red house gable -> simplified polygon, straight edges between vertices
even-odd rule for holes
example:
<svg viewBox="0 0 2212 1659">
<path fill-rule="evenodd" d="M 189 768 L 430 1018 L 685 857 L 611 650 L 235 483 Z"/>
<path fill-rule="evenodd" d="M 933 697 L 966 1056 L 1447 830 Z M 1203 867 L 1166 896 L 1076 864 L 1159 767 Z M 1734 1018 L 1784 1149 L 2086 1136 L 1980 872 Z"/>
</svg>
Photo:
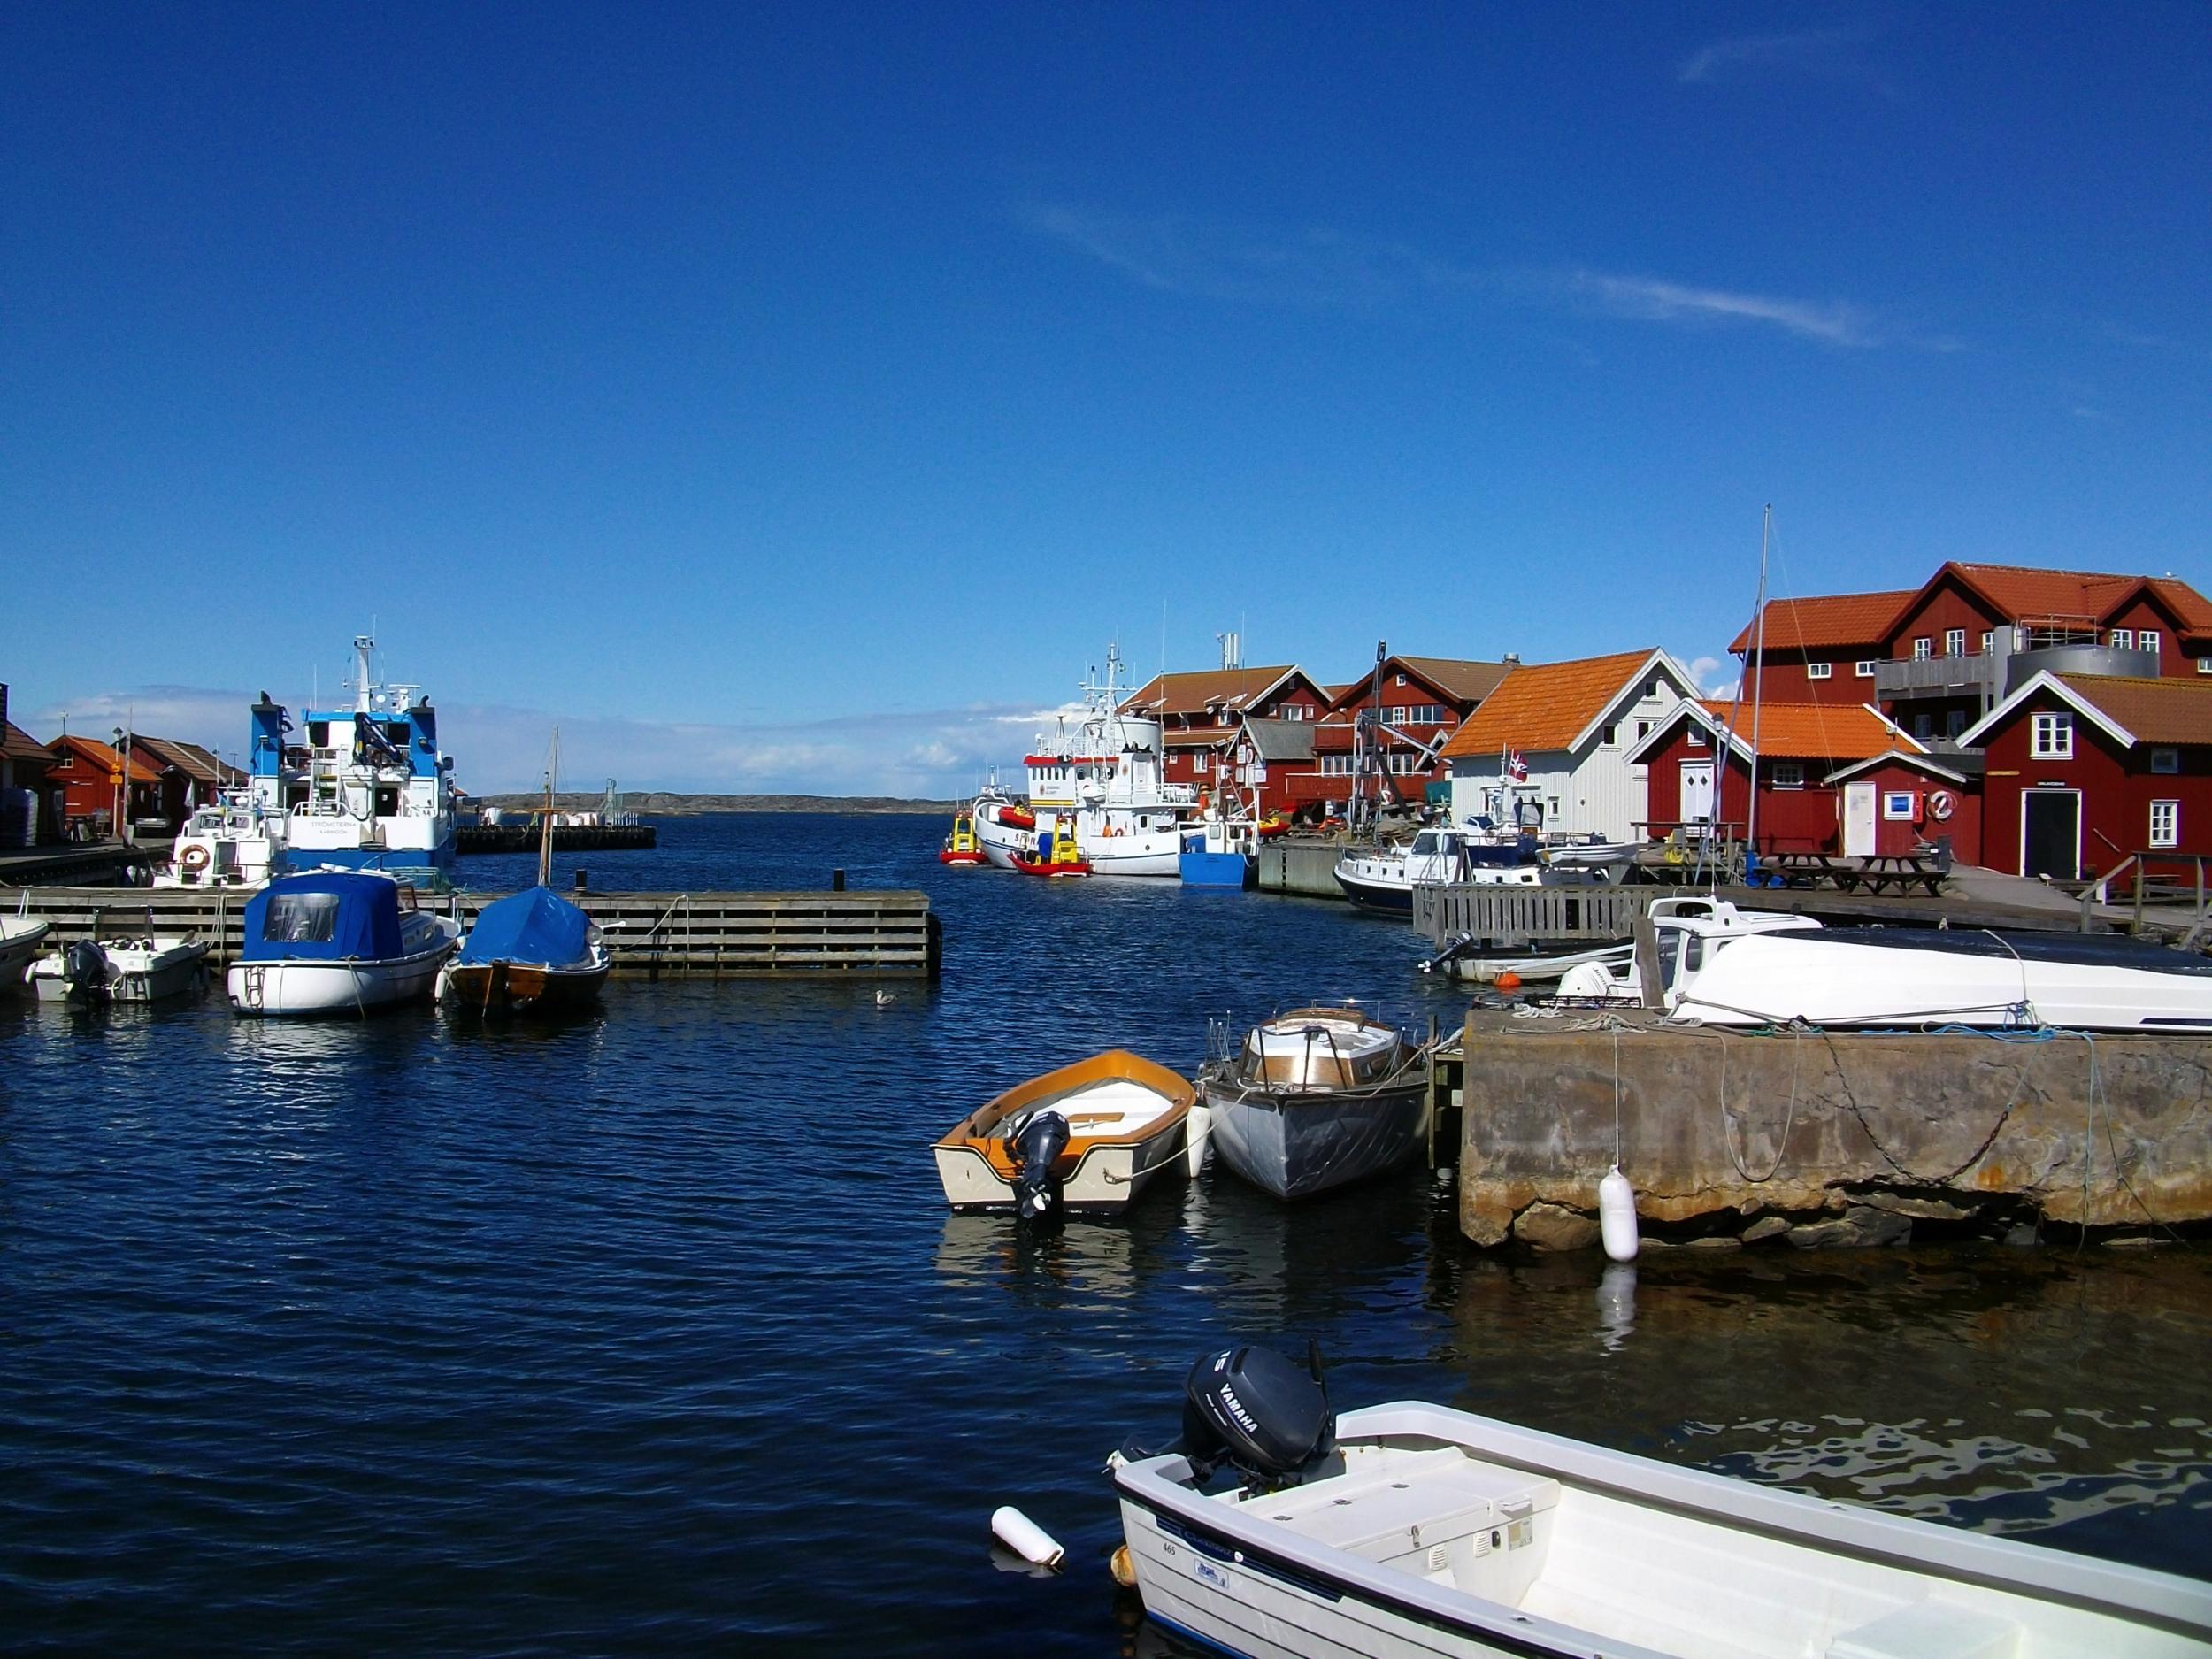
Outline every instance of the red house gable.
<svg viewBox="0 0 2212 1659">
<path fill-rule="evenodd" d="M 1886 655 L 1890 629 L 1902 606 L 1915 595 L 1915 589 L 1886 591 L 1770 600 L 1765 608 L 1763 638 L 1761 641 L 1759 686 L 1761 696 L 1780 702 L 1836 700 L 1854 704 L 1864 703 L 1871 690 L 1872 664 Z M 1747 664 L 1759 629 L 1756 617 L 1728 648 Z"/>
</svg>

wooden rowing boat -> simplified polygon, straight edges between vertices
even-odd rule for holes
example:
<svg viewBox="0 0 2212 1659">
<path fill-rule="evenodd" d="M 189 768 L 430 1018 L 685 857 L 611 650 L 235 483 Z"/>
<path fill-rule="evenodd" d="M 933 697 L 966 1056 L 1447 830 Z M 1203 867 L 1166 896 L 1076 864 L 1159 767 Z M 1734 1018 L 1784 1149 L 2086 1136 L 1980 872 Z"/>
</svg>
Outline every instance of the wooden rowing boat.
<svg viewBox="0 0 2212 1659">
<path fill-rule="evenodd" d="M 1140 1056 L 1116 1048 L 1030 1079 L 985 1103 L 933 1144 L 933 1149 L 946 1200 L 956 1208 L 1010 1208 L 1032 1219 L 1045 1219 L 1061 1209 L 1118 1211 L 1169 1164 L 1192 1164 L 1204 1144 L 1203 1111 L 1191 1081 Z M 1048 1201 L 1034 1211 L 1024 1200 L 1039 1194 Z M 1057 1118 L 1064 1136 L 1045 1120 Z M 1038 1161 L 1049 1151 L 1048 1170 Z"/>
</svg>

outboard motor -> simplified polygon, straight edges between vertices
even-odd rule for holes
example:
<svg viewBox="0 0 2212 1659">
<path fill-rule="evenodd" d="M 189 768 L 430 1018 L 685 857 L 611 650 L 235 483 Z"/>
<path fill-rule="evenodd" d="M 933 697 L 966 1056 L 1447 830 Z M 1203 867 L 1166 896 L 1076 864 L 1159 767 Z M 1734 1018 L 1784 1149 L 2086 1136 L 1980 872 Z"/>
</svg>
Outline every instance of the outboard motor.
<svg viewBox="0 0 2212 1659">
<path fill-rule="evenodd" d="M 100 948 L 90 940 L 81 940 L 68 946 L 63 956 L 64 979 L 71 987 L 83 991 L 96 990 L 104 985 L 106 974 L 106 958 Z"/>
<path fill-rule="evenodd" d="M 1063 1219 L 1063 1188 L 1053 1167 L 1070 1141 L 1071 1129 L 1067 1120 L 1060 1112 L 1048 1110 L 1033 1113 L 1011 1136 L 1011 1150 L 1019 1170 L 1013 1185 L 1017 1220 L 1041 1227 L 1053 1225 Z"/>
<path fill-rule="evenodd" d="M 1334 1450 L 1335 1417 L 1325 1390 L 1317 1343 L 1310 1342 L 1306 1367 L 1271 1350 L 1245 1345 L 1200 1358 L 1186 1379 L 1182 1448 L 1202 1472 L 1221 1461 L 1230 1463 L 1253 1486 L 1266 1490 L 1298 1484 L 1308 1466 Z"/>
</svg>

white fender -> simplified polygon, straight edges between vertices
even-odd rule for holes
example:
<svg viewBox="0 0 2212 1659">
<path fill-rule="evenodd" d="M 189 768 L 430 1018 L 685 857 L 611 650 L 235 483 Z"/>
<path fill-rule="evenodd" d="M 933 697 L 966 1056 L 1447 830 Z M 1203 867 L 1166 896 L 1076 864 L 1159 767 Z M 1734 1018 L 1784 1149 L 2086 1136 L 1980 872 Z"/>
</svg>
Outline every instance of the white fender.
<svg viewBox="0 0 2212 1659">
<path fill-rule="evenodd" d="M 1014 1507 L 1002 1505 L 991 1517 L 991 1530 L 994 1537 L 1009 1549 L 1036 1565 L 1056 1568 L 1064 1557 L 1064 1548 Z"/>
<path fill-rule="evenodd" d="M 1194 1179 L 1199 1176 L 1206 1160 L 1210 1141 L 1210 1108 L 1202 1096 L 1188 1110 L 1186 1120 L 1186 1155 L 1187 1174 Z"/>
<path fill-rule="evenodd" d="M 1599 1213 L 1602 1247 L 1607 1256 L 1616 1262 L 1632 1262 L 1639 1251 L 1638 1227 L 1632 1186 L 1616 1164 L 1599 1184 Z"/>
</svg>

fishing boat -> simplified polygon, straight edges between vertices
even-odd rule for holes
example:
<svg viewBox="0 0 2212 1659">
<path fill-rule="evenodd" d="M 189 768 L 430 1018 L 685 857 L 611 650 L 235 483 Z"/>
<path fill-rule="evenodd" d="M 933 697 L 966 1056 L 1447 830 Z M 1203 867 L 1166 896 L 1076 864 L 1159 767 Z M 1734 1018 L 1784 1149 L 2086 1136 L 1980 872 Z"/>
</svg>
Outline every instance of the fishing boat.
<svg viewBox="0 0 2212 1659">
<path fill-rule="evenodd" d="M 220 790 L 216 800 L 196 808 L 175 840 L 168 864 L 155 871 L 150 885 L 156 888 L 250 890 L 265 884 L 280 865 L 283 857 L 285 817 L 264 807 L 248 788 Z"/>
<path fill-rule="evenodd" d="M 1218 1156 L 1238 1176 L 1281 1199 L 1299 1198 L 1328 1190 L 1402 1164 L 1422 1146 L 1429 1076 L 1425 1052 L 1394 1027 L 1350 1007 L 1315 1007 L 1295 1010 L 1252 1028 L 1233 1054 L 1217 1055 L 1202 1068 L 1198 1080 Z"/>
<path fill-rule="evenodd" d="M 152 910 L 148 910 L 143 931 L 113 931 L 107 926 L 105 910 L 96 913 L 90 935 L 30 964 L 27 979 L 40 1001 L 95 1004 L 118 1002 L 146 1003 L 183 995 L 200 984 L 210 944 L 189 934 L 157 933 Z"/>
<path fill-rule="evenodd" d="M 1202 1358 L 1187 1381 L 1182 1445 L 1154 1455 L 1131 1445 L 1110 1458 L 1127 1550 L 1116 1567 L 1133 1579 L 1150 1617 L 1225 1652 L 1252 1655 L 1577 1659 L 2177 1659 L 2212 1652 L 2212 1587 L 2190 1579 L 1678 1467 L 1424 1402 L 1400 1402 L 1334 1414 L 1318 1370 L 1252 1347 Z"/>
<path fill-rule="evenodd" d="M 22 987 L 26 982 L 26 972 L 50 933 L 51 924 L 20 914 L 14 916 L 0 916 L 0 995 Z M 27 904 L 27 893 L 23 902 Z"/>
<path fill-rule="evenodd" d="M 1763 934 L 1740 940 L 1683 978 L 1667 996 L 1672 1020 L 1739 1026 L 1802 1022 L 1826 1027 L 1963 1025 L 1982 1028 L 2054 1028 L 2150 1033 L 2212 1032 L 2212 958 L 2123 935 L 1988 930 L 1850 927 Z"/>
<path fill-rule="evenodd" d="M 941 864 L 956 867 L 981 867 L 988 862 L 976 837 L 974 812 L 971 810 L 955 815 L 953 824 L 938 855 Z"/>
<path fill-rule="evenodd" d="M 329 870 L 277 878 L 246 905 L 242 953 L 227 972 L 227 991 L 234 1011 L 248 1016 L 365 1015 L 373 1009 L 430 996 L 440 968 L 459 945 L 459 923 L 416 907 L 414 889 L 378 871 Z"/>
<path fill-rule="evenodd" d="M 988 788 L 972 807 L 979 844 L 991 864 L 1011 870 L 1019 857 L 1044 860 L 1057 833 L 1073 836 L 1080 858 L 1096 873 L 1173 878 L 1179 876 L 1183 823 L 1198 811 L 1198 794 L 1192 787 L 1164 782 L 1160 722 L 1123 710 L 1122 665 L 1118 649 L 1109 648 L 1104 678 L 1084 682 L 1085 704 L 1079 713 L 1061 718 L 1054 733 L 1040 733 L 1025 759 L 1027 799 L 1019 803 Z"/>
<path fill-rule="evenodd" d="M 1553 862 L 1533 839 L 1501 840 L 1495 831 L 1475 826 L 1439 826 L 1419 829 L 1408 843 L 1348 848 L 1333 867 L 1334 879 L 1348 898 L 1359 908 L 1392 914 L 1410 915 L 1413 888 L 1417 885 L 1561 887 L 1586 887 L 1608 884 L 1623 866 L 1609 861 Z"/>
<path fill-rule="evenodd" d="M 1116 1212 L 1127 1205 L 1163 1171 L 1179 1163 L 1195 1174 L 1205 1141 L 1203 1110 L 1189 1080 L 1136 1055 L 1117 1048 L 1033 1079 L 985 1103 L 935 1143 L 933 1149 L 945 1199 L 956 1209 L 1011 1209 L 1024 1221 L 1048 1223 L 1065 1210 Z"/>
<path fill-rule="evenodd" d="M 1261 826 L 1248 817 L 1210 816 L 1187 823 L 1182 831 L 1182 849 L 1179 858 L 1179 873 L 1184 886 L 1240 890 L 1256 885 L 1257 845 L 1262 833 Z"/>
</svg>

